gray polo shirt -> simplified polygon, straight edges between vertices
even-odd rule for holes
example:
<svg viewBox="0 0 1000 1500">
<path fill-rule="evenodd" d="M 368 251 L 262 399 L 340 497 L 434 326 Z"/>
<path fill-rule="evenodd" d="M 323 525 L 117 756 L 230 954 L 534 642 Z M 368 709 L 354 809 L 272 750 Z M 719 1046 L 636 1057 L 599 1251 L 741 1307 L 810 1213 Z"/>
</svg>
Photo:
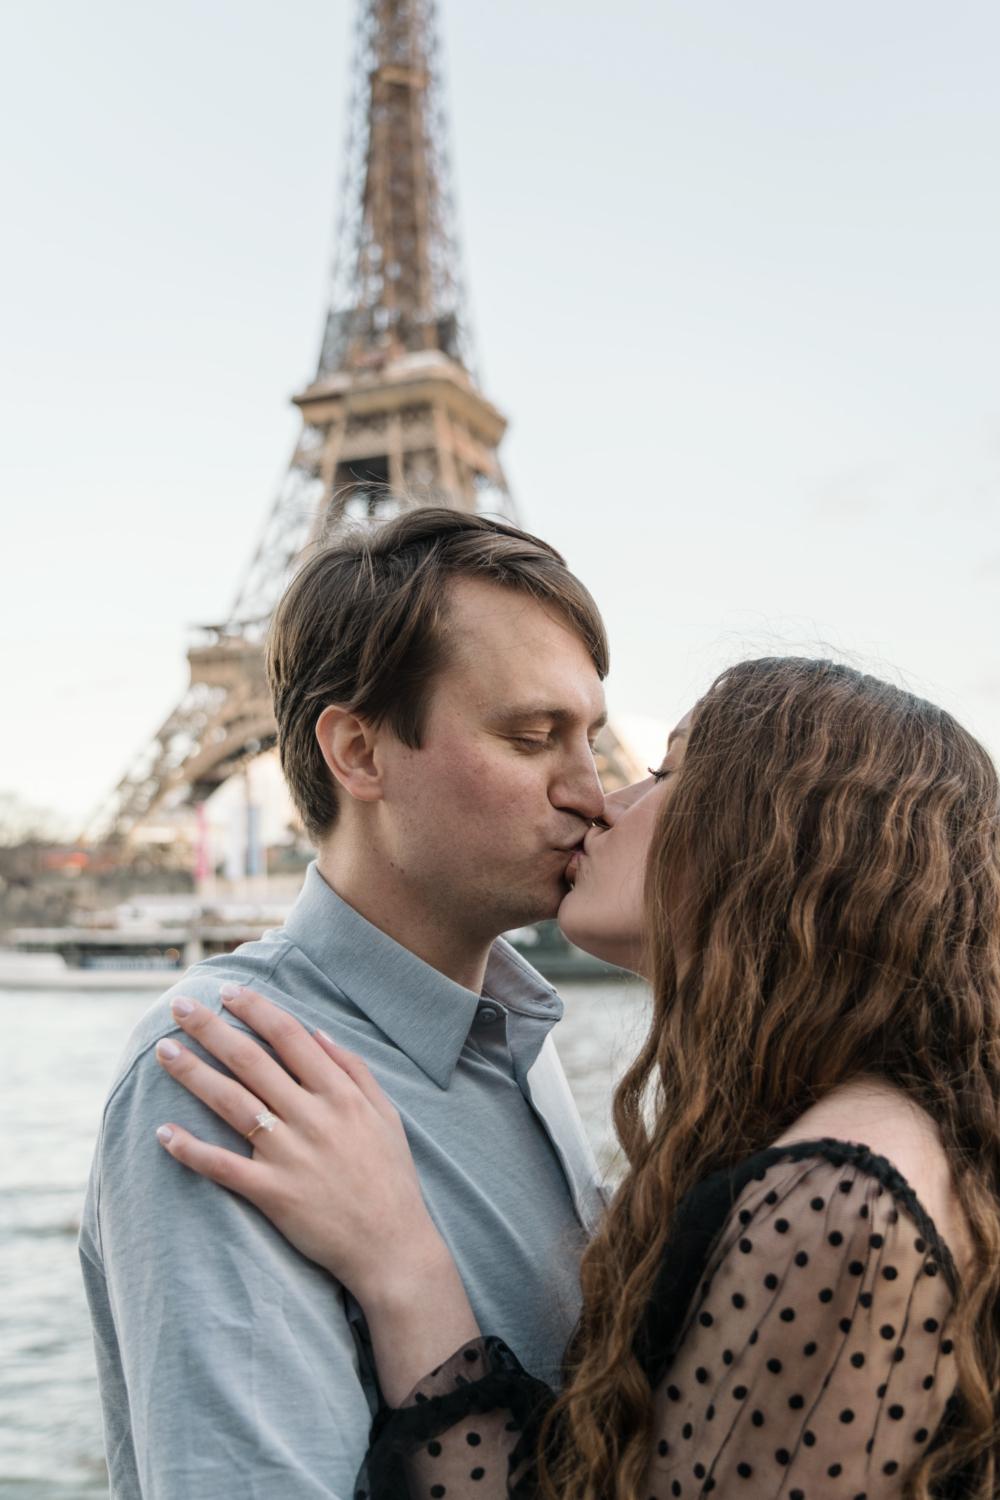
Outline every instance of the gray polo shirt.
<svg viewBox="0 0 1000 1500">
<path fill-rule="evenodd" d="M 79 1243 L 95 1336 L 112 1498 L 153 1500 L 348 1500 L 363 1456 L 376 1394 L 367 1334 L 360 1311 L 331 1276 L 295 1251 L 253 1205 L 175 1163 L 155 1140 L 155 1126 L 171 1119 L 206 1139 L 249 1154 L 247 1143 L 165 1073 L 153 1055 L 158 1039 L 178 1032 L 168 1006 L 174 993 L 187 993 L 220 1011 L 219 986 L 228 979 L 250 986 L 362 1056 L 401 1113 L 430 1211 L 454 1255 L 482 1330 L 503 1336 L 531 1371 L 552 1381 L 578 1308 L 577 1266 L 584 1230 L 599 1207 L 597 1170 L 549 1034 L 563 1007 L 552 988 L 502 940 L 492 948 L 482 997 L 452 982 L 373 927 L 336 896 L 313 867 L 284 929 L 195 967 L 147 1013 L 134 1032 L 104 1108 Z"/>
</svg>

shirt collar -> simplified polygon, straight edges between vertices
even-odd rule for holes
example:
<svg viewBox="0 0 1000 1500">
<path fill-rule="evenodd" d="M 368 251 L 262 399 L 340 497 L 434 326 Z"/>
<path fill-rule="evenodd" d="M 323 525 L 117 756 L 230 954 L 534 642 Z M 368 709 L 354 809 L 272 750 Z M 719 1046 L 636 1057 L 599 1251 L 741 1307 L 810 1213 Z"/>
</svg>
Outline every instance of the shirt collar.
<svg viewBox="0 0 1000 1500">
<path fill-rule="evenodd" d="M 314 863 L 309 866 L 301 893 L 285 923 L 285 934 L 384 1034 L 442 1089 L 448 1088 L 481 998 L 441 974 L 363 918 L 327 885 Z M 513 1013 L 537 1023 L 517 1029 L 524 1037 L 524 1047 L 509 1042 L 517 1074 L 527 1074 L 550 1027 L 561 1018 L 563 1007 L 558 995 L 510 945 L 498 939 L 492 946 L 483 990 Z"/>
</svg>

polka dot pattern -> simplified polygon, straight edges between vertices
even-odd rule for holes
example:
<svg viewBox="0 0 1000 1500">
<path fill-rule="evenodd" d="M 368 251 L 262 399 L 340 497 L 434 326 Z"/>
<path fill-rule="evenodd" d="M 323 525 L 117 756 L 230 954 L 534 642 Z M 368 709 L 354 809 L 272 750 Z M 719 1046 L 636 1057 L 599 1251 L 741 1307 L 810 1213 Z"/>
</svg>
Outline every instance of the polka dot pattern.
<svg viewBox="0 0 1000 1500">
<path fill-rule="evenodd" d="M 950 1340 L 942 1337 L 952 1310 L 952 1293 L 945 1276 L 926 1276 L 928 1254 L 905 1205 L 856 1165 L 810 1158 L 771 1165 L 762 1183 L 752 1179 L 740 1196 L 708 1263 L 707 1290 L 690 1310 L 666 1381 L 677 1395 L 668 1402 L 663 1385 L 656 1392 L 658 1440 L 667 1442 L 667 1454 L 654 1451 L 644 1488 L 651 1500 L 673 1494 L 701 1496 L 711 1477 L 720 1495 L 753 1499 L 800 1494 L 807 1500 L 850 1500 L 864 1492 L 870 1500 L 897 1498 L 940 1421 L 955 1378 Z M 706 1397 L 726 1419 L 709 1425 L 703 1420 Z"/>
<path fill-rule="evenodd" d="M 954 1283 L 947 1251 L 895 1170 L 863 1149 L 825 1141 L 784 1155 L 762 1153 L 698 1273 L 695 1296 L 659 1367 L 664 1372 L 654 1392 L 657 1422 L 643 1491 L 649 1500 L 710 1495 L 768 1500 L 897 1500 L 933 1437 L 955 1385 L 955 1362 L 949 1330 Z M 469 1344 L 419 1385 L 383 1430 L 379 1443 L 404 1456 L 405 1478 L 365 1486 L 364 1500 L 537 1500 L 531 1445 L 514 1414 L 538 1404 L 539 1387 L 497 1339 Z M 491 1349 L 508 1363 L 507 1385 L 491 1386 Z M 518 1381 L 533 1389 L 531 1400 L 505 1399 L 518 1390 Z"/>
</svg>

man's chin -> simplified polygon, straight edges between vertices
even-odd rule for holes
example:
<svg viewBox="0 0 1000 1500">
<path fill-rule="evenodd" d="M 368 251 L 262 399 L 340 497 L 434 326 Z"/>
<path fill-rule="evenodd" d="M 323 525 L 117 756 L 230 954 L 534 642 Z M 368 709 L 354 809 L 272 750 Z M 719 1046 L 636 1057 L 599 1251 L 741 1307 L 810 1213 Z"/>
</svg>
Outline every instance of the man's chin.
<svg viewBox="0 0 1000 1500">
<path fill-rule="evenodd" d="M 523 905 L 511 904 L 505 930 L 510 930 L 520 927 L 530 926 L 540 922 L 556 919 L 563 901 L 572 889 L 565 880 L 561 879 L 548 890 L 538 892 L 536 900 L 532 902 L 526 901 Z"/>
<path fill-rule="evenodd" d="M 573 886 L 563 878 L 560 878 L 550 894 L 544 917 L 537 918 L 536 920 L 550 920 L 557 919 L 565 899 L 572 894 Z"/>
</svg>

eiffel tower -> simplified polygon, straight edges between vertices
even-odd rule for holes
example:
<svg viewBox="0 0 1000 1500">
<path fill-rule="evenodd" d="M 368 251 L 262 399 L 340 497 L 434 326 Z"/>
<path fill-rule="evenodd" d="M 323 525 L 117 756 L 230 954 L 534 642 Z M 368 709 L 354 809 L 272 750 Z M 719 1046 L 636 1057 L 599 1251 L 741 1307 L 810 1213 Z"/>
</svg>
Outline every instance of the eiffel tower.
<svg viewBox="0 0 1000 1500">
<path fill-rule="evenodd" d="M 186 694 L 127 772 L 86 832 L 112 858 L 127 859 L 130 837 L 142 827 L 202 802 L 228 777 L 275 743 L 276 729 L 263 669 L 263 641 L 271 611 L 304 550 L 334 537 L 345 522 L 377 521 L 405 507 L 429 503 L 512 518 L 511 502 L 496 451 L 507 421 L 478 389 L 463 306 L 450 197 L 433 0 L 360 0 L 348 145 L 330 305 L 315 379 L 294 399 L 304 421 L 288 472 L 227 621 L 203 628 L 188 654 L 191 682 Z"/>
</svg>

